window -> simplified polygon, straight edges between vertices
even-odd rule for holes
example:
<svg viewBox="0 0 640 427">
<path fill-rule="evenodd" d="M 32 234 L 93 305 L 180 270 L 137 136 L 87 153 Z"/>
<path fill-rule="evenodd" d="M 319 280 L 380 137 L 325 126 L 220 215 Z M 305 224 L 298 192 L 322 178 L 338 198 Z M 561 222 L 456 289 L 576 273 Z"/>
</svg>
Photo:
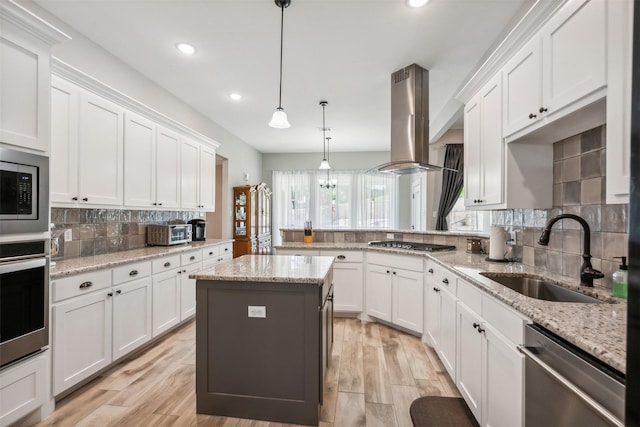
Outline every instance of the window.
<svg viewBox="0 0 640 427">
<path fill-rule="evenodd" d="M 306 220 L 311 220 L 315 228 L 344 229 L 364 229 L 375 228 L 386 229 L 396 228 L 398 181 L 397 177 L 392 175 L 377 175 L 367 174 L 363 171 L 342 171 L 330 172 L 329 179 L 336 186 L 331 188 L 321 188 L 319 183 L 327 181 L 326 171 L 273 171 L 273 213 L 274 229 L 285 228 L 302 228 Z M 274 240 L 278 243 L 280 233 L 275 233 Z"/>
<path fill-rule="evenodd" d="M 448 231 L 468 231 L 489 232 L 490 224 L 490 211 L 482 211 L 466 210 L 464 202 L 464 188 L 461 192 L 459 197 L 447 218 Z"/>
</svg>

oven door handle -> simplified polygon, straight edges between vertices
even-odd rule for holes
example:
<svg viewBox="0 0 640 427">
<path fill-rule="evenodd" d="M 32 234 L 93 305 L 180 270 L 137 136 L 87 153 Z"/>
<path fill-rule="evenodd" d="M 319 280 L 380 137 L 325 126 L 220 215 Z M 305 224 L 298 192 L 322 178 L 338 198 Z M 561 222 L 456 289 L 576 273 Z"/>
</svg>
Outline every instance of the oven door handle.
<svg viewBox="0 0 640 427">
<path fill-rule="evenodd" d="M 25 270 L 42 267 L 46 266 L 47 261 L 45 257 L 36 259 L 16 261 L 5 263 L 0 264 L 0 274 L 5 274 Z"/>
<path fill-rule="evenodd" d="M 572 383 L 567 379 L 534 354 L 530 349 L 534 349 L 537 347 L 527 347 L 522 345 L 518 345 L 518 350 L 536 364 L 547 373 L 556 381 L 573 393 L 588 406 L 614 426 L 624 427 L 624 423 L 622 422 L 599 403 L 593 399 L 583 391 Z"/>
</svg>

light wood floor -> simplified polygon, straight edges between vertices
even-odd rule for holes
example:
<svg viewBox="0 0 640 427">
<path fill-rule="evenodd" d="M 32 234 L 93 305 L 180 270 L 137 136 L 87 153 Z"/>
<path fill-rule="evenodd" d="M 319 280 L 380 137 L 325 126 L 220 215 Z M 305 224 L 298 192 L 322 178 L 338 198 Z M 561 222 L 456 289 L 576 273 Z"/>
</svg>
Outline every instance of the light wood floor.
<svg viewBox="0 0 640 427">
<path fill-rule="evenodd" d="M 458 392 L 435 353 L 418 338 L 379 324 L 362 322 L 356 319 L 336 318 L 332 362 L 327 374 L 320 427 L 384 426 L 412 426 L 408 407 L 415 398 L 427 395 L 459 396 Z M 59 402 L 54 413 L 37 426 L 192 426 L 275 427 L 283 424 L 195 414 L 195 323 L 191 322 L 158 344 L 131 360 L 126 360 Z"/>
</svg>

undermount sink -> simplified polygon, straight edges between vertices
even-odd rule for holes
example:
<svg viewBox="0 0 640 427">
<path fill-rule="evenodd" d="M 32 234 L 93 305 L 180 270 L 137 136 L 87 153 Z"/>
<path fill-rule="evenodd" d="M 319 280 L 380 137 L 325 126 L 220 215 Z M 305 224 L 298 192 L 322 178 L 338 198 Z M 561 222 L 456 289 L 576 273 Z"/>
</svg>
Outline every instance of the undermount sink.
<svg viewBox="0 0 640 427">
<path fill-rule="evenodd" d="M 480 274 L 525 296 L 538 299 L 559 302 L 596 303 L 604 303 L 603 301 L 563 287 L 549 280 L 539 276 L 515 273 L 501 273 L 481 272 Z"/>
</svg>

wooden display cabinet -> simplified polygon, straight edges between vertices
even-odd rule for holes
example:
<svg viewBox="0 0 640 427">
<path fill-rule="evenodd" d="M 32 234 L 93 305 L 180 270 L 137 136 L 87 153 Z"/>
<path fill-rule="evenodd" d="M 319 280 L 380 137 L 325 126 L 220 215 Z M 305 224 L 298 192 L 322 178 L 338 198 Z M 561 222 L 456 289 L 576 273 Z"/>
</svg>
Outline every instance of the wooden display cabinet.
<svg viewBox="0 0 640 427">
<path fill-rule="evenodd" d="M 251 186 L 242 186 L 234 187 L 234 258 L 247 254 L 267 254 L 271 253 L 271 209 L 270 207 L 271 191 L 265 183 Z"/>
</svg>

